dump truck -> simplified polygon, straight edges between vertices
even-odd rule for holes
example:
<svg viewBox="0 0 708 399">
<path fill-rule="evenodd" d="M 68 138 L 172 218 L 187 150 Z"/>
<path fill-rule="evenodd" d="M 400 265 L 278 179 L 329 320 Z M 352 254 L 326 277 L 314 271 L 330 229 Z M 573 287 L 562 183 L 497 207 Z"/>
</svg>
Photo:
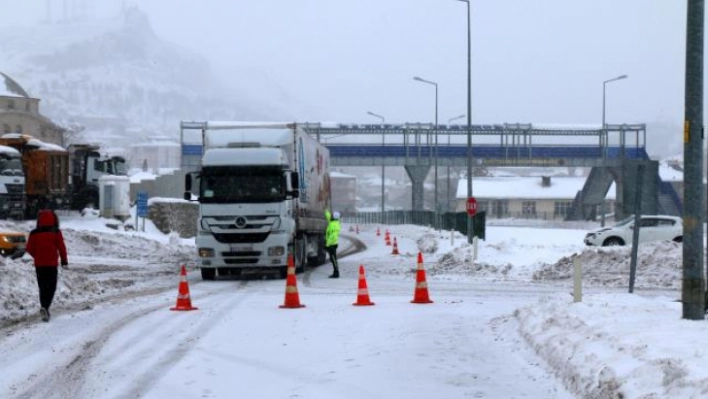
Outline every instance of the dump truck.
<svg viewBox="0 0 708 399">
<path fill-rule="evenodd" d="M 185 199 L 199 201 L 196 242 L 198 262 L 203 280 L 213 280 L 217 275 L 239 275 L 245 270 L 277 271 L 283 279 L 287 275 L 288 259 L 291 254 L 297 272 L 301 272 L 308 265 L 315 266 L 325 263 L 325 234 L 327 226 L 325 211 L 330 205 L 329 152 L 323 145 L 310 136 L 305 128 L 295 123 L 219 122 L 181 122 L 182 132 L 191 129 L 201 130 L 203 153 L 199 169 L 185 175 Z"/>
<path fill-rule="evenodd" d="M 0 137 L 0 145 L 15 148 L 21 155 L 22 165 L 25 177 L 25 192 L 23 218 L 34 218 L 40 208 L 49 207 L 54 209 L 67 208 L 69 199 L 69 151 L 58 145 L 44 142 L 31 136 L 22 134 L 8 133 Z"/>
</svg>

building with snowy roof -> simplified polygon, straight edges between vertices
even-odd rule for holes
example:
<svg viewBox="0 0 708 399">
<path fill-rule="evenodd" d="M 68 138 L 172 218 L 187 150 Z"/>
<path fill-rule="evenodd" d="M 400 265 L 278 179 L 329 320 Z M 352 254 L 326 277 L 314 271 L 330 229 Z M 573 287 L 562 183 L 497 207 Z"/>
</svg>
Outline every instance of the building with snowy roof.
<svg viewBox="0 0 708 399">
<path fill-rule="evenodd" d="M 573 202 L 585 183 L 587 177 L 515 176 L 475 177 L 473 181 L 473 195 L 477 201 L 479 211 L 485 211 L 488 218 L 507 218 L 511 217 L 541 219 L 553 219 L 564 220 L 573 206 Z M 467 179 L 461 179 L 458 184 L 457 195 L 456 211 L 461 212 L 465 211 L 467 196 Z M 606 210 L 614 209 L 616 197 L 616 189 L 614 183 L 608 191 L 606 198 Z"/>
<path fill-rule="evenodd" d="M 63 145 L 64 130 L 39 113 L 39 105 L 40 99 L 31 97 L 17 82 L 7 75 L 0 71 L 0 134 L 15 133 L 29 135 L 47 143 L 51 143 L 59 145 Z"/>
</svg>

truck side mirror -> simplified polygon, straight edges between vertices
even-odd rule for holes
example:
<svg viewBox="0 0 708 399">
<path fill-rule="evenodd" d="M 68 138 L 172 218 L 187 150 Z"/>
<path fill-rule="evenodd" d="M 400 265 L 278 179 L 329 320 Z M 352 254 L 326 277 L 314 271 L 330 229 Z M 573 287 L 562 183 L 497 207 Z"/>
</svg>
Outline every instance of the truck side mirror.
<svg viewBox="0 0 708 399">
<path fill-rule="evenodd" d="M 295 191 L 299 190 L 299 173 L 297 172 L 292 172 L 290 176 L 291 178 L 291 188 L 294 192 Z"/>
<path fill-rule="evenodd" d="M 191 201 L 192 195 L 192 191 L 191 193 L 192 187 L 192 177 L 191 173 L 187 173 L 185 176 L 185 180 L 184 184 L 185 188 L 184 194 L 183 196 L 185 200 L 190 201 Z"/>
<path fill-rule="evenodd" d="M 185 173 L 185 184 L 184 182 L 186 192 L 191 192 L 192 188 L 192 177 L 191 173 L 187 173 L 186 175 Z"/>
</svg>

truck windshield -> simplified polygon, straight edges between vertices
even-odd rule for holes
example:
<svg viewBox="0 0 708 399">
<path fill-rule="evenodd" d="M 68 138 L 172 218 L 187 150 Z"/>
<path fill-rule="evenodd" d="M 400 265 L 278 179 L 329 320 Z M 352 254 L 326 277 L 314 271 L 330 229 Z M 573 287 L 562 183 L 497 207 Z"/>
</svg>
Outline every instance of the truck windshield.
<svg viewBox="0 0 708 399">
<path fill-rule="evenodd" d="M 9 176 L 22 176 L 23 174 L 22 166 L 21 162 L 19 158 L 14 158 L 0 157 L 0 175 Z"/>
<path fill-rule="evenodd" d="M 114 159 L 115 173 L 115 175 L 122 176 L 126 176 L 127 174 L 127 169 L 125 160 L 121 158 L 117 159 Z"/>
<path fill-rule="evenodd" d="M 261 202 L 282 201 L 285 197 L 284 177 L 281 171 L 277 169 L 249 168 L 205 168 L 202 172 L 201 180 L 200 201 L 216 203 L 247 202 Z"/>
</svg>

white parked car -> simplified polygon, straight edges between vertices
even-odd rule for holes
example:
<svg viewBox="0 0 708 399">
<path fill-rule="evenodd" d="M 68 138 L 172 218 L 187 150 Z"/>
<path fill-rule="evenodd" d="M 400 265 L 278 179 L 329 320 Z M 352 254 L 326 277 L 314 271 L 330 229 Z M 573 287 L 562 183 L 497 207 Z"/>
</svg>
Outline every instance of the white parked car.
<svg viewBox="0 0 708 399">
<path fill-rule="evenodd" d="M 642 215 L 640 220 L 639 243 L 654 241 L 667 240 L 678 242 L 682 242 L 683 236 L 683 231 L 682 220 L 680 217 L 664 215 Z M 614 226 L 601 228 L 588 232 L 584 240 L 586 245 L 601 246 L 631 245 L 633 238 L 635 216 L 631 216 L 614 225 Z"/>
</svg>

